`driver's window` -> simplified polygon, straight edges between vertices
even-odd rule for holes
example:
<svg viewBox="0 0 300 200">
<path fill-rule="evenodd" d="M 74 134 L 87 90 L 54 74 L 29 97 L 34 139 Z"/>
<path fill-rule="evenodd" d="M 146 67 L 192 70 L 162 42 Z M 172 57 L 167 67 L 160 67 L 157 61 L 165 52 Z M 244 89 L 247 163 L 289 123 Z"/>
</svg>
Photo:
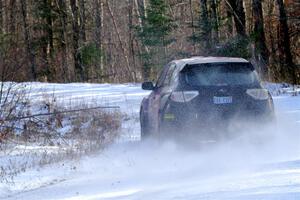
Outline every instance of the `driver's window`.
<svg viewBox="0 0 300 200">
<path fill-rule="evenodd" d="M 161 72 L 156 84 L 157 89 L 158 88 L 163 86 L 166 75 L 170 65 L 168 64 L 169 65 L 165 66 Z"/>
<path fill-rule="evenodd" d="M 170 65 L 168 69 L 168 72 L 166 74 L 166 78 L 164 80 L 164 86 L 169 86 L 171 82 L 171 79 L 172 77 L 176 66 L 175 63 L 174 63 L 170 64 Z"/>
</svg>

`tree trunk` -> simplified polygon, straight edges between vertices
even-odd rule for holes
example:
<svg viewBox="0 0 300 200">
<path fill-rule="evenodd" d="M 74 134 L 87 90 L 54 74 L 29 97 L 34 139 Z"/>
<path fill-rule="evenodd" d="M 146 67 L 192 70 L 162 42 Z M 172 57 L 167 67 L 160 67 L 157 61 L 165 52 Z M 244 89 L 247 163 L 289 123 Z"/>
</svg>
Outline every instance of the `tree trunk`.
<svg viewBox="0 0 300 200">
<path fill-rule="evenodd" d="M 65 0 L 58 0 L 58 5 L 59 15 L 60 21 L 59 19 L 60 29 L 59 35 L 60 33 L 60 38 L 59 42 L 61 50 L 62 69 L 62 80 L 65 82 L 71 81 L 70 80 L 68 67 L 67 56 L 67 44 L 66 35 L 67 19 L 67 15 L 66 4 Z"/>
<path fill-rule="evenodd" d="M 277 3 L 279 7 L 279 19 L 278 42 L 279 58 L 281 66 L 281 71 L 285 76 L 286 81 L 288 81 L 294 84 L 296 84 L 297 80 L 296 74 L 295 65 L 293 62 L 293 58 L 291 52 L 290 43 L 289 28 L 287 22 L 287 17 L 284 4 L 283 5 L 283 0 L 277 0 Z"/>
<path fill-rule="evenodd" d="M 268 78 L 268 69 L 267 67 L 269 63 L 269 53 L 266 45 L 266 41 L 264 29 L 264 21 L 262 7 L 262 2 L 259 0 L 253 0 L 252 3 L 253 12 L 254 26 L 253 34 L 254 36 L 254 55 L 258 65 L 259 70 L 263 78 Z"/>
<path fill-rule="evenodd" d="M 140 29 L 143 29 L 144 25 L 144 20 L 146 16 L 146 5 L 145 0 L 135 0 L 135 2 L 137 9 L 137 13 L 139 21 L 139 25 Z M 142 73 L 143 81 L 149 81 L 151 72 L 150 68 L 148 65 L 147 61 L 142 63 L 142 70 L 141 68 Z M 142 57 L 142 55 L 148 55 L 150 52 L 148 47 L 142 44 L 141 43 L 139 50 L 139 56 Z"/>
<path fill-rule="evenodd" d="M 243 0 L 237 0 L 236 3 L 237 1 L 236 10 L 236 15 L 234 15 L 234 18 L 236 26 L 237 33 L 242 36 L 246 36 L 246 32 L 245 28 L 246 26 L 245 13 L 243 5 Z"/>
<path fill-rule="evenodd" d="M 86 30 L 85 25 L 86 21 L 85 6 L 85 0 L 79 0 L 80 14 L 80 38 L 83 43 L 87 42 L 86 41 Z"/>
<path fill-rule="evenodd" d="M 227 21 L 226 19 L 227 34 L 227 39 L 232 37 L 233 33 L 233 22 L 232 11 L 231 9 L 227 4 L 226 9 L 226 15 Z"/>
<path fill-rule="evenodd" d="M 200 0 L 200 17 L 199 21 L 200 35 L 200 40 L 203 42 L 204 46 L 204 50 L 210 49 L 211 45 L 211 26 L 209 22 L 208 15 L 207 4 L 207 0 Z"/>
<path fill-rule="evenodd" d="M 281 77 L 280 71 L 278 67 L 278 63 L 279 63 L 276 53 L 276 44 L 275 40 L 274 35 L 273 21 L 272 20 L 274 16 L 273 14 L 274 12 L 274 1 L 268 1 L 267 17 L 266 28 L 266 34 L 269 38 L 270 49 L 269 62 L 269 73 L 271 78 L 272 76 L 272 81 L 276 81 L 277 82 L 282 80 L 282 75 Z"/>
<path fill-rule="evenodd" d="M 4 30 L 3 25 L 3 7 L 2 0 L 0 0 L 0 34 L 2 34 Z"/>
<path fill-rule="evenodd" d="M 102 25 L 103 27 L 102 18 L 102 0 L 94 0 L 95 10 L 95 42 L 97 49 L 101 51 L 102 54 Z M 96 63 L 96 70 L 95 70 L 97 75 L 97 79 L 101 78 L 101 74 L 104 72 L 103 65 L 103 57 L 101 54 L 100 63 Z M 102 81 L 101 79 L 100 81 Z"/>
<path fill-rule="evenodd" d="M 21 3 L 21 9 L 23 21 L 24 37 L 25 37 L 26 49 L 31 65 L 30 72 L 31 70 L 31 79 L 32 81 L 36 81 L 37 79 L 36 67 L 35 58 L 35 51 L 31 41 L 30 36 L 29 28 L 27 22 L 27 8 L 26 1 L 20 1 Z"/>
<path fill-rule="evenodd" d="M 79 0 L 79 18 L 80 24 L 79 41 L 81 42 L 78 42 L 84 46 L 86 42 L 86 29 L 85 25 L 86 21 L 85 4 L 85 0 Z M 89 79 L 89 72 L 91 70 L 87 68 L 91 66 L 84 66 L 84 64 L 82 61 L 81 64 L 84 70 L 84 78 L 87 82 Z"/>
<path fill-rule="evenodd" d="M 234 18 L 234 22 L 237 34 L 238 35 L 244 37 L 246 36 L 246 32 L 245 28 L 246 26 L 245 13 L 243 5 L 243 0 L 226 0 L 228 6 L 232 13 Z"/>
<path fill-rule="evenodd" d="M 115 64 L 113 60 L 113 48 L 112 41 L 113 35 L 112 37 L 112 32 L 109 32 L 108 35 L 108 50 L 106 58 L 107 58 L 107 62 L 109 66 L 107 72 L 108 70 L 108 74 L 113 74 L 113 82 L 120 82 L 120 80 L 118 76 L 116 76 L 117 74 L 117 72 L 115 68 Z M 104 76 L 103 78 L 105 78 Z"/>
<path fill-rule="evenodd" d="M 98 1 L 100 0 L 94 0 L 95 8 L 95 35 L 96 33 L 95 41 L 97 48 L 101 49 L 102 41 L 101 42 L 102 26 L 102 13 L 101 2 Z"/>
<path fill-rule="evenodd" d="M 16 0 L 10 0 L 9 3 L 9 15 L 8 32 L 11 34 L 15 34 L 16 27 L 15 20 L 15 12 L 16 4 Z"/>
<path fill-rule="evenodd" d="M 218 22 L 217 9 L 216 0 L 210 0 L 211 16 L 212 32 L 212 39 L 215 45 L 216 44 L 219 42 L 219 26 Z"/>
<path fill-rule="evenodd" d="M 137 5 L 139 16 L 141 20 L 142 18 L 142 22 L 143 20 L 146 16 L 146 4 L 145 0 L 135 0 Z"/>
<path fill-rule="evenodd" d="M 129 46 L 131 54 L 131 61 L 133 68 L 133 79 L 135 83 L 137 81 L 136 72 L 136 64 L 135 53 L 134 44 L 133 27 L 133 0 L 128 0 L 128 17 L 129 25 L 128 23 L 129 29 L 129 33 L 128 31 L 129 39 Z"/>
<path fill-rule="evenodd" d="M 52 22 L 53 24 L 52 19 L 52 0 L 49 0 L 45 1 L 45 2 L 48 8 L 48 13 L 46 19 L 48 28 L 47 26 L 47 30 L 48 36 L 49 48 L 50 56 L 53 56 L 54 47 L 53 40 L 53 33 Z"/>
<path fill-rule="evenodd" d="M 79 17 L 78 13 L 78 9 L 76 0 L 70 0 L 71 8 L 73 17 L 72 21 L 73 37 L 73 55 L 74 61 L 75 73 L 76 81 L 83 81 L 85 80 L 84 73 L 84 69 L 82 65 L 80 53 L 79 48 L 80 30 L 78 22 L 78 17 Z"/>
<path fill-rule="evenodd" d="M 44 81 L 47 81 L 52 79 L 52 74 L 50 68 L 48 53 L 48 48 L 51 52 L 50 45 L 51 47 L 50 40 L 51 34 L 52 34 L 50 29 L 51 29 L 52 24 L 51 19 L 51 7 L 48 0 L 43 0 L 41 1 L 36 1 L 37 7 L 35 12 L 37 12 L 38 26 L 37 30 L 41 32 L 41 35 L 37 38 L 39 38 L 39 42 L 38 45 L 41 50 L 39 55 L 41 56 L 41 70 L 41 74 Z M 53 47 L 53 43 L 52 41 L 52 45 Z"/>
<path fill-rule="evenodd" d="M 195 29 L 194 18 L 194 14 L 192 0 L 189 0 L 189 9 L 191 17 L 192 34 L 194 37 L 195 35 Z M 196 48 L 195 41 L 192 41 L 193 47 L 193 52 L 194 50 L 193 54 L 197 53 L 196 52 Z"/>
<path fill-rule="evenodd" d="M 125 63 L 128 79 L 129 81 L 133 81 L 133 78 L 131 72 L 130 65 L 128 57 L 126 53 L 126 50 L 123 44 L 118 27 L 113 14 L 112 10 L 108 1 L 105 3 L 107 3 L 107 7 L 109 12 L 109 14 L 112 20 L 117 36 L 122 52 L 125 59 L 126 65 Z"/>
</svg>

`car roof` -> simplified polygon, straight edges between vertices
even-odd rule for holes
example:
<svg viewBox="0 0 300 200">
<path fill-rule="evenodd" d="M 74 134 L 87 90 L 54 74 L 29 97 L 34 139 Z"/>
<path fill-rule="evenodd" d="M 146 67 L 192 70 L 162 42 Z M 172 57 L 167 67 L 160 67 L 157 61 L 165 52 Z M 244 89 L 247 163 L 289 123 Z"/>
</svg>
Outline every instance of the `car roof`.
<svg viewBox="0 0 300 200">
<path fill-rule="evenodd" d="M 180 68 L 180 71 L 187 65 L 203 64 L 212 63 L 250 63 L 246 59 L 233 57 L 206 57 L 196 56 L 198 57 L 193 57 L 184 59 L 176 60 L 172 61 Z"/>
</svg>

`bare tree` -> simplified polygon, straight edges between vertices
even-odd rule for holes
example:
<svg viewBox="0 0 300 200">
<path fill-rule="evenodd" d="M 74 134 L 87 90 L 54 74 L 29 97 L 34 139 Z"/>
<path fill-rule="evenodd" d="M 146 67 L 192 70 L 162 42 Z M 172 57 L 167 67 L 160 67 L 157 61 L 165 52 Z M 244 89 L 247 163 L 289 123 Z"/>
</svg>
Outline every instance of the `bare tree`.
<svg viewBox="0 0 300 200">
<path fill-rule="evenodd" d="M 82 42 L 86 42 L 86 30 L 85 26 L 86 22 L 85 4 L 85 0 L 79 0 L 80 20 L 80 38 Z"/>
<path fill-rule="evenodd" d="M 299 76 L 300 55 L 299 50 L 299 3 L 295 0 L 286 1 L 280 0 L 178 0 L 82 0 L 0 0 L 0 39 L 3 45 L 9 45 L 9 56 L 4 58 L 14 62 L 22 63 L 23 68 L 18 71 L 18 81 L 25 81 L 38 80 L 58 82 L 81 81 L 89 81 L 100 82 L 115 81 L 120 82 L 149 80 L 155 77 L 159 67 L 168 60 L 180 58 L 197 53 L 203 55 L 237 56 L 248 58 L 252 57 L 264 77 L 271 75 L 271 80 L 285 81 L 295 83 Z M 150 31 L 152 25 L 149 21 L 151 17 L 154 3 L 158 5 L 157 10 L 164 8 L 164 13 L 158 17 L 161 23 L 166 16 L 174 26 L 162 40 L 153 38 L 160 32 L 154 29 Z M 6 70 L 15 73 L 8 63 Z M 166 26 L 164 22 L 157 27 Z"/>
<path fill-rule="evenodd" d="M 27 53 L 31 64 L 31 80 L 34 81 L 37 79 L 36 65 L 35 50 L 33 46 L 32 41 L 30 37 L 30 34 L 27 19 L 27 6 L 26 1 L 21 1 L 21 7 L 23 20 L 23 24 L 24 34 L 26 46 Z"/>
<path fill-rule="evenodd" d="M 136 14 L 137 12 L 138 20 L 138 26 L 143 32 L 144 24 L 145 26 L 146 10 L 146 5 L 147 7 L 145 0 L 135 0 Z M 141 72 L 142 76 L 144 81 L 149 80 L 150 76 L 150 69 L 145 62 L 142 63 Z M 146 45 L 142 44 L 139 44 L 139 54 L 141 58 L 142 56 L 140 55 L 148 55 L 149 53 L 149 49 Z"/>
<path fill-rule="evenodd" d="M 59 24 L 60 28 L 59 35 L 59 42 L 61 50 L 61 55 L 62 67 L 61 65 L 62 71 L 62 80 L 68 82 L 66 81 L 70 81 L 70 76 L 68 66 L 67 46 L 66 31 L 67 33 L 67 15 L 66 4 L 65 0 L 58 0 L 57 3 L 58 10 L 59 16 Z"/>
<path fill-rule="evenodd" d="M 102 46 L 103 48 L 102 39 L 102 30 L 103 26 L 102 19 L 103 21 L 102 16 L 103 12 L 102 7 L 102 0 L 94 0 L 95 10 L 95 44 L 98 50 L 100 50 L 102 55 Z M 96 63 L 96 72 L 97 78 L 98 80 L 100 76 L 99 75 L 101 72 L 102 74 L 104 70 L 103 67 L 103 61 L 102 57 L 104 56 L 101 56 L 100 61 L 99 63 Z"/>
<path fill-rule="evenodd" d="M 0 0 L 0 35 L 3 31 L 3 7 L 2 0 Z"/>
<path fill-rule="evenodd" d="M 236 31 L 238 35 L 243 36 L 243 37 L 246 36 L 245 24 L 246 24 L 244 8 L 243 4 L 243 0 L 225 0 L 228 6 L 229 6 L 229 10 L 231 10 L 234 19 Z"/>
<path fill-rule="evenodd" d="M 279 73 L 280 70 L 278 68 L 278 59 L 276 53 L 276 43 L 275 41 L 276 35 L 274 35 L 274 25 L 273 21 L 274 17 L 273 13 L 274 13 L 275 2 L 273 1 L 269 1 L 267 6 L 266 23 L 266 27 L 265 32 L 266 30 L 266 36 L 268 37 L 269 41 L 270 56 L 269 59 L 269 73 L 273 80 L 278 81 L 281 79 L 281 75 Z"/>
<path fill-rule="evenodd" d="M 233 16 L 231 7 L 226 4 L 225 11 L 226 9 L 226 17 L 225 15 L 226 23 L 226 28 L 227 38 L 230 38 L 233 34 Z"/>
<path fill-rule="evenodd" d="M 207 4 L 207 0 L 200 0 L 200 17 L 199 22 L 200 34 L 200 38 L 199 38 L 204 44 L 204 48 L 206 49 L 210 48 L 211 44 L 211 25 L 209 21 L 208 14 Z"/>
<path fill-rule="evenodd" d="M 125 47 L 121 38 L 119 29 L 116 22 L 115 18 L 109 3 L 110 2 L 106 1 L 107 9 L 108 7 L 109 14 L 113 22 L 113 25 L 115 29 L 117 35 L 118 41 L 120 45 L 123 55 L 123 56 L 125 59 L 126 65 L 125 63 L 127 73 L 129 80 L 129 81 L 133 81 L 134 78 L 132 76 L 131 69 L 128 56 L 127 55 Z"/>
<path fill-rule="evenodd" d="M 133 12 L 134 4 L 133 0 L 128 0 L 128 24 L 129 30 L 128 28 L 129 44 L 131 61 L 133 68 L 133 79 L 135 83 L 136 81 L 136 71 L 135 71 L 137 67 L 136 66 L 135 50 L 134 46 L 134 42 L 133 23 Z"/>
<path fill-rule="evenodd" d="M 279 9 L 279 13 L 278 42 L 279 58 L 281 66 L 281 71 L 283 76 L 284 74 L 285 78 L 286 79 L 290 79 L 292 83 L 296 84 L 297 80 L 296 74 L 295 65 L 293 62 L 293 58 L 291 52 L 290 42 L 289 29 L 287 22 L 287 17 L 285 9 L 283 2 L 283 0 L 277 0 L 277 2 Z"/>
<path fill-rule="evenodd" d="M 53 16 L 52 9 L 52 2 L 53 4 L 52 0 L 44 0 L 46 5 L 47 5 L 47 9 L 48 13 L 46 17 L 47 25 L 47 31 L 49 47 L 48 49 L 49 49 L 50 56 L 53 56 L 54 47 L 53 34 L 53 23 L 52 14 Z"/>
<path fill-rule="evenodd" d="M 76 81 L 84 81 L 85 79 L 84 73 L 84 69 L 82 64 L 81 59 L 79 48 L 80 31 L 79 22 L 78 24 L 79 15 L 78 11 L 77 2 L 76 0 L 70 0 L 71 7 L 72 13 L 72 20 L 73 38 L 73 55 L 75 66 L 75 71 Z"/>
<path fill-rule="evenodd" d="M 210 0 L 211 17 L 212 34 L 212 39 L 215 44 L 217 44 L 219 41 L 219 26 L 218 21 L 217 8 L 217 4 L 216 0 Z"/>
<path fill-rule="evenodd" d="M 195 21 L 193 8 L 193 4 L 192 0 L 189 0 L 189 10 L 191 17 L 192 34 L 193 35 L 195 35 Z M 192 41 L 193 46 L 193 50 L 195 53 L 196 49 L 196 46 L 194 41 Z"/>
<path fill-rule="evenodd" d="M 15 16 L 16 2 L 16 0 L 9 0 L 9 16 L 8 31 L 10 34 L 14 34 L 16 29 L 15 24 L 16 26 L 15 18 L 16 20 Z"/>
<path fill-rule="evenodd" d="M 258 63 L 258 67 L 262 76 L 265 78 L 269 77 L 268 76 L 268 68 L 267 68 L 269 61 L 269 53 L 268 49 L 266 45 L 266 41 L 264 27 L 264 18 L 262 8 L 262 2 L 259 0 L 253 0 L 252 3 L 253 10 L 254 28 L 253 32 L 254 38 L 254 53 L 255 59 Z"/>
</svg>

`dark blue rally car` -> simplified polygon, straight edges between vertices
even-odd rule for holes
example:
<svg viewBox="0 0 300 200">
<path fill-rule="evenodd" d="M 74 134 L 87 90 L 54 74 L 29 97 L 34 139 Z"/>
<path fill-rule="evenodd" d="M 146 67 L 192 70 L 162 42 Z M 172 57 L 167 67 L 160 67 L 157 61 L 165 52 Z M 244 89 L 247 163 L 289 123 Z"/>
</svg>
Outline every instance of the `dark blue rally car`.
<svg viewBox="0 0 300 200">
<path fill-rule="evenodd" d="M 253 66 L 247 60 L 240 58 L 218 57 L 193 57 L 188 59 L 176 60 L 168 63 L 163 69 L 155 85 L 151 82 L 144 82 L 141 87 L 145 90 L 152 90 L 151 94 L 142 101 L 140 112 L 141 133 L 142 139 L 152 134 L 167 135 L 174 134 L 180 132 L 184 134 L 191 130 L 196 134 L 201 134 L 212 129 L 226 129 L 233 121 L 271 121 L 274 114 L 273 101 L 268 91 L 264 89 Z"/>
</svg>

